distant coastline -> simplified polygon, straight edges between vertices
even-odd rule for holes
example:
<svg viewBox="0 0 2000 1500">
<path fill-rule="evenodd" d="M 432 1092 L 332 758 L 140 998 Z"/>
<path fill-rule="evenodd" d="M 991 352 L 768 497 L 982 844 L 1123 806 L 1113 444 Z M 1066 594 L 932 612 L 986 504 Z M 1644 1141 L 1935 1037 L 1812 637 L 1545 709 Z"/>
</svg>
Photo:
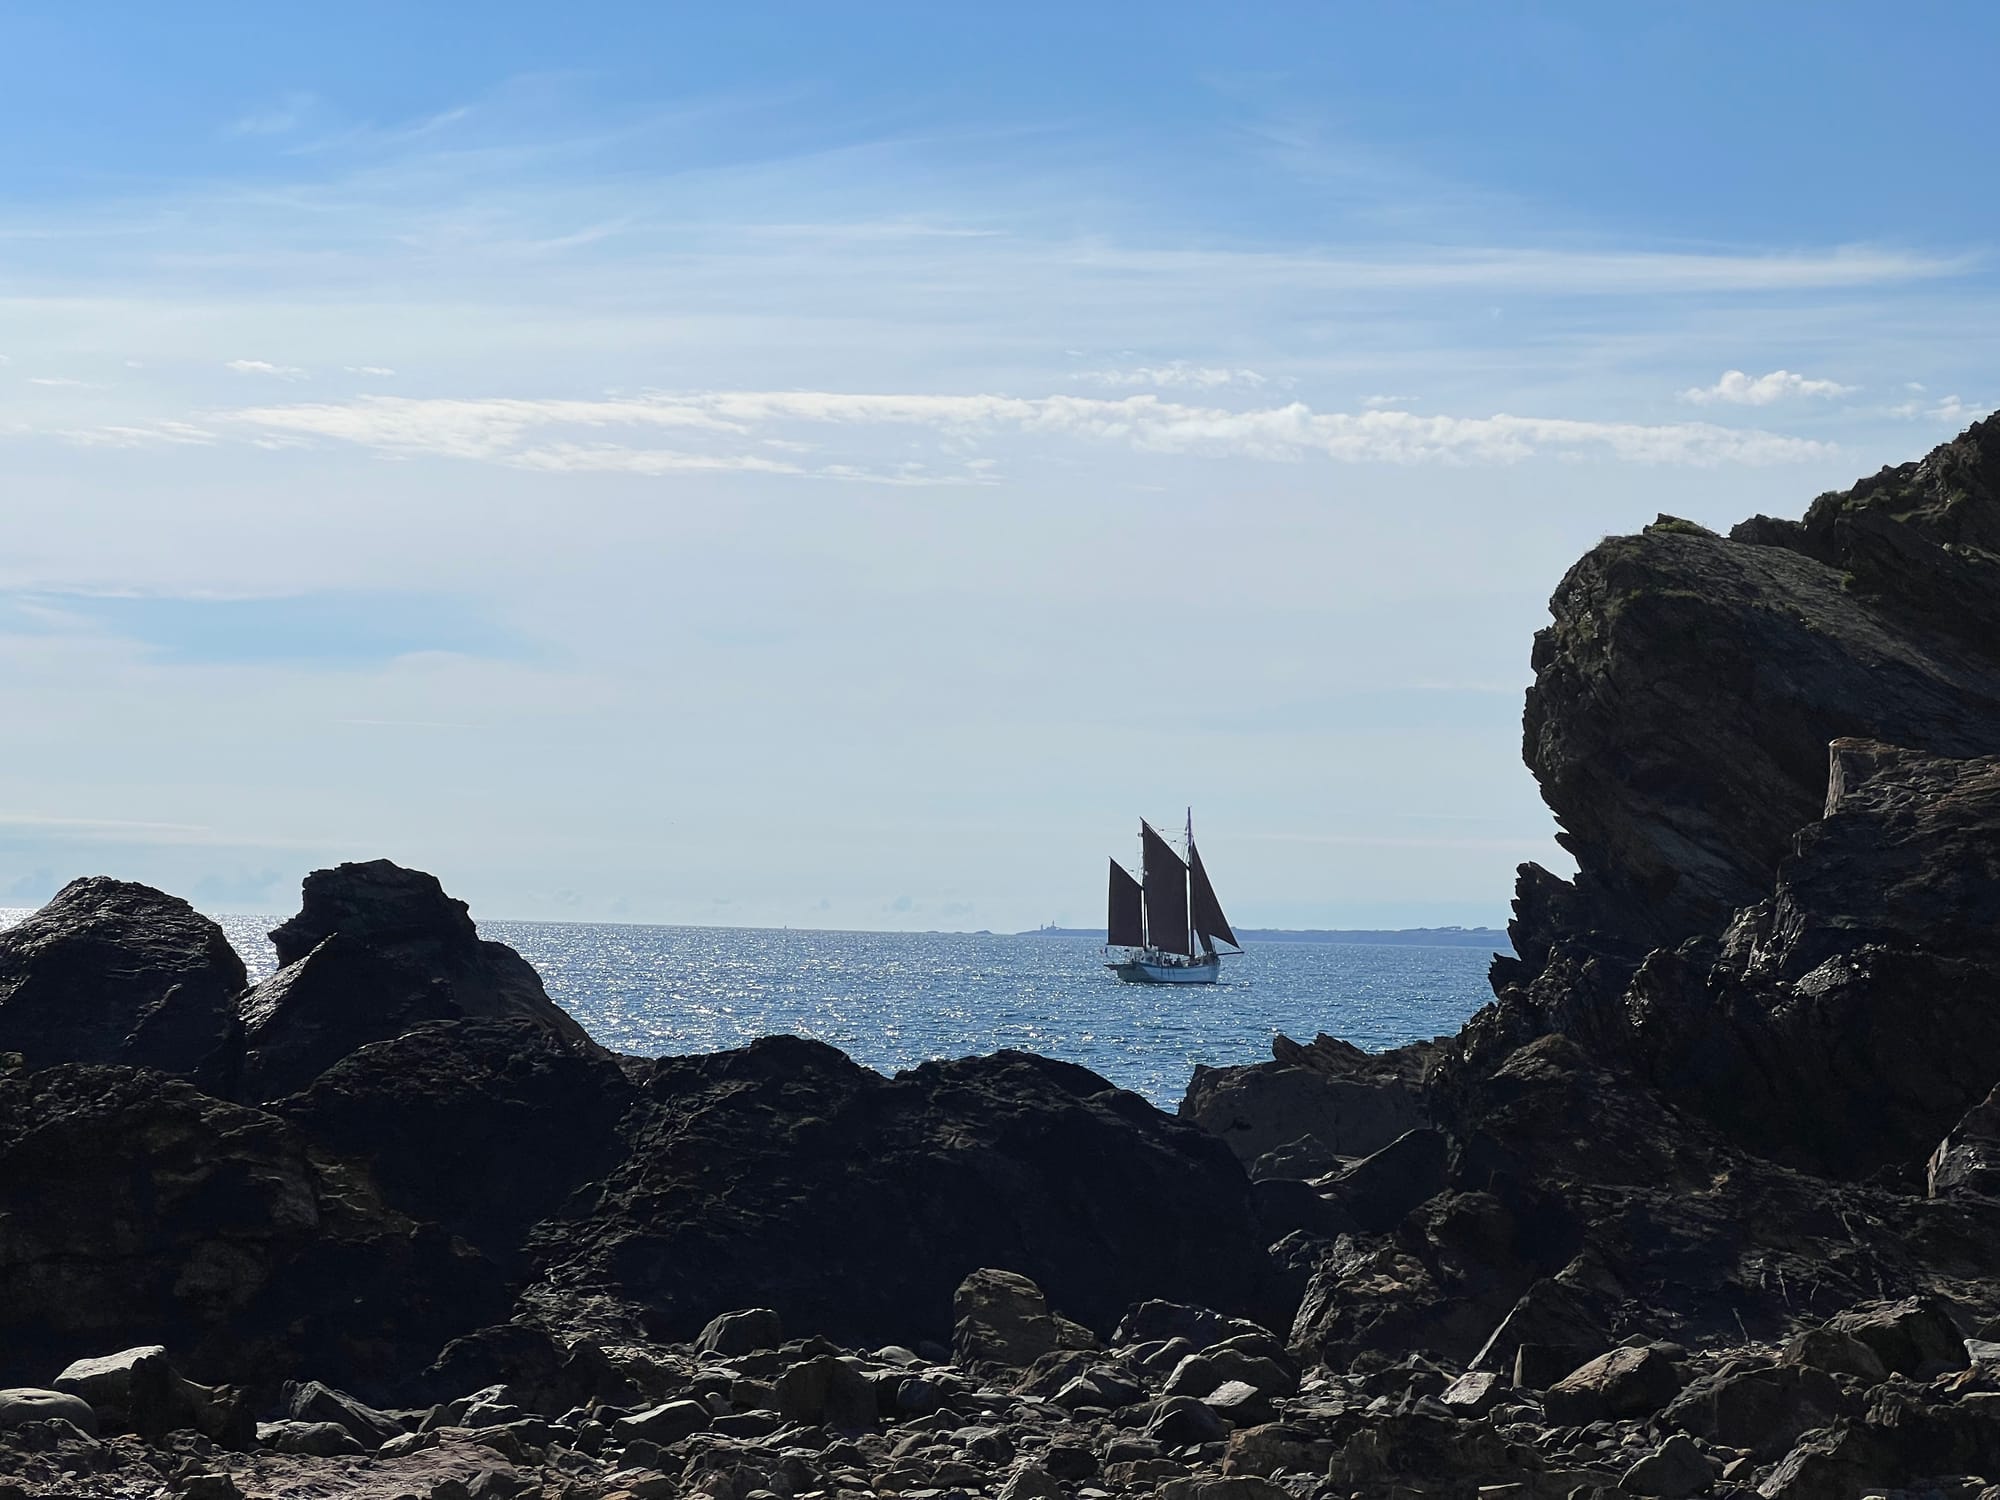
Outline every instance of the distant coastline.
<svg viewBox="0 0 2000 1500">
<path fill-rule="evenodd" d="M 1424 946 L 1493 947 L 1497 951 L 1512 951 L 1505 930 L 1480 927 L 1449 926 L 1445 927 L 1383 930 L 1355 929 L 1241 929 L 1239 934 L 1246 943 L 1313 943 Z M 1013 935 L 1025 937 L 1102 938 L 1101 928 L 1078 929 L 1049 926 Z"/>
</svg>

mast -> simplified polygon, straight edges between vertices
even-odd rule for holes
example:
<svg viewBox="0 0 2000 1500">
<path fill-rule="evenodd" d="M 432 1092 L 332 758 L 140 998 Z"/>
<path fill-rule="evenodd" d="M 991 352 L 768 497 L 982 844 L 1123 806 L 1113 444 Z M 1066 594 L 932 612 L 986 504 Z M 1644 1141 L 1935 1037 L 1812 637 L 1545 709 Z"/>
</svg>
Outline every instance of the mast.
<svg viewBox="0 0 2000 1500">
<path fill-rule="evenodd" d="M 1193 956 L 1198 936 L 1195 930 L 1194 909 L 1194 892 L 1192 884 L 1192 873 L 1190 868 L 1188 889 L 1189 939 L 1188 953 Z M 1192 834 L 1192 823 L 1191 804 L 1186 809 L 1184 848 L 1190 867 L 1194 856 L 1194 844 Z"/>
</svg>

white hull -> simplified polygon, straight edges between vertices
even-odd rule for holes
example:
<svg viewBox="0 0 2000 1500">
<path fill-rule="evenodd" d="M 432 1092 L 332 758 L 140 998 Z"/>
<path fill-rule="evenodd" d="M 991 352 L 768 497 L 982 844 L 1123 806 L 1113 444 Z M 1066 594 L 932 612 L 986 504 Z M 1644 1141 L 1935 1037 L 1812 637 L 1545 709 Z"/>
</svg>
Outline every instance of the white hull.
<svg viewBox="0 0 2000 1500">
<path fill-rule="evenodd" d="M 1158 984 L 1212 984 L 1218 982 L 1220 971 L 1220 957 L 1212 956 L 1194 961 L 1147 953 L 1106 965 L 1124 982 Z"/>
</svg>

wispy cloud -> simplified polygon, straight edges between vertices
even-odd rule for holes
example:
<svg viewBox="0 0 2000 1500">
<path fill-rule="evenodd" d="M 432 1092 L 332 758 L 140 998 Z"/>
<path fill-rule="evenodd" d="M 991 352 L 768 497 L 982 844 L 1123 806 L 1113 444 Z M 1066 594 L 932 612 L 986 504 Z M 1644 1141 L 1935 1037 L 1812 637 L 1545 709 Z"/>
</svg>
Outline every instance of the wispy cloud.
<svg viewBox="0 0 2000 1500">
<path fill-rule="evenodd" d="M 62 428 L 56 435 L 79 446 L 130 449 L 211 446 L 217 441 L 215 434 L 190 423 L 171 420 L 164 420 L 148 425 L 108 425 L 92 428 Z"/>
<path fill-rule="evenodd" d="M 375 377 L 393 377 L 397 372 L 392 368 L 376 365 L 362 365 L 358 366 L 343 366 L 345 373 L 357 374 Z"/>
<path fill-rule="evenodd" d="M 85 389 L 94 388 L 92 383 L 77 378 L 64 376 L 35 376 L 27 378 L 27 383 L 36 386 L 52 388 Z"/>
<path fill-rule="evenodd" d="M 1725 372 L 1713 386 L 1686 389 L 1681 394 L 1681 399 L 1696 404 L 1719 404 L 1766 406 L 1784 400 L 1803 397 L 1833 397 L 1853 393 L 1855 387 L 1824 379 L 1812 379 L 1782 368 L 1754 378 L 1742 370 L 1731 369 Z"/>
<path fill-rule="evenodd" d="M 1822 457 L 1833 451 L 1827 444 L 1764 431 L 1697 423 L 1643 424 L 1510 415 L 1428 416 L 1402 411 L 1320 412 L 1301 402 L 1243 410 L 1171 402 L 1149 394 L 1112 399 L 1061 395 L 1033 397 L 784 391 L 729 391 L 580 400 L 363 397 L 354 400 L 245 408 L 219 415 L 219 421 L 289 437 L 338 440 L 389 454 L 448 456 L 543 470 L 654 472 L 699 468 L 854 477 L 838 468 L 807 469 L 746 451 L 767 445 L 771 426 L 918 427 L 964 442 L 999 434 L 1093 440 L 1142 450 L 1287 462 L 1316 456 L 1340 462 L 1433 463 L 1510 463 L 1541 456 L 1695 465 L 1784 463 Z M 601 440 L 578 444 L 568 433 L 672 428 L 698 440 L 698 447 L 665 451 Z"/>
<path fill-rule="evenodd" d="M 307 93 L 291 93 L 270 107 L 252 111 L 231 122 L 225 129 L 225 134 L 235 137 L 264 137 L 288 134 L 300 128 L 310 116 L 316 103 L 314 96 Z"/>
<path fill-rule="evenodd" d="M 1185 388 L 1207 390 L 1232 386 L 1256 389 L 1270 383 L 1266 376 L 1252 369 L 1197 365 L 1187 360 L 1176 360 L 1163 365 L 1142 366 L 1120 369 L 1102 369 L 1082 372 L 1076 377 L 1080 382 L 1109 387 Z"/>
<path fill-rule="evenodd" d="M 1406 406 L 1414 403 L 1417 398 L 1413 396 L 1390 394 L 1375 394 L 1365 397 L 1362 404 L 1367 410 L 1378 410 Z"/>
<path fill-rule="evenodd" d="M 276 364 L 268 361 L 247 359 L 235 359 L 224 362 L 224 367 L 237 373 L 263 376 L 290 381 L 308 379 L 308 372 L 300 367 Z"/>
</svg>

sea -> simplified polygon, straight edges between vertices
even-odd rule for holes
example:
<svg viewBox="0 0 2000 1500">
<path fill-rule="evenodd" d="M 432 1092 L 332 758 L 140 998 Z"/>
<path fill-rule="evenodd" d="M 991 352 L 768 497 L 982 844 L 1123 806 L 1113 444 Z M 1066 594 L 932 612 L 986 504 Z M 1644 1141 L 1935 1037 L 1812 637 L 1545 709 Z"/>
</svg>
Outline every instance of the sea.
<svg viewBox="0 0 2000 1500">
<path fill-rule="evenodd" d="M 481 935 L 510 944 L 538 969 L 551 996 L 607 1047 L 642 1055 L 678 1055 L 734 1048 L 767 1033 L 793 1033 L 825 1041 L 886 1074 L 929 1060 L 1017 1048 L 1077 1062 L 1170 1111 L 1180 1102 L 1196 1064 L 1236 1065 L 1268 1059 L 1279 1033 L 1304 1041 L 1323 1031 L 1372 1051 L 1453 1032 L 1492 995 L 1484 977 L 1492 953 L 1481 947 L 1329 942 L 1254 942 L 1241 957 L 1224 958 L 1224 980 L 1215 986 L 1163 987 L 1122 984 L 1104 968 L 1093 939 L 1034 935 L 857 932 L 482 921 Z M 269 915 L 217 915 L 254 979 L 271 973 L 276 960 L 265 933 L 282 918 Z M 0 909 L 0 928 L 28 913 Z"/>
</svg>

